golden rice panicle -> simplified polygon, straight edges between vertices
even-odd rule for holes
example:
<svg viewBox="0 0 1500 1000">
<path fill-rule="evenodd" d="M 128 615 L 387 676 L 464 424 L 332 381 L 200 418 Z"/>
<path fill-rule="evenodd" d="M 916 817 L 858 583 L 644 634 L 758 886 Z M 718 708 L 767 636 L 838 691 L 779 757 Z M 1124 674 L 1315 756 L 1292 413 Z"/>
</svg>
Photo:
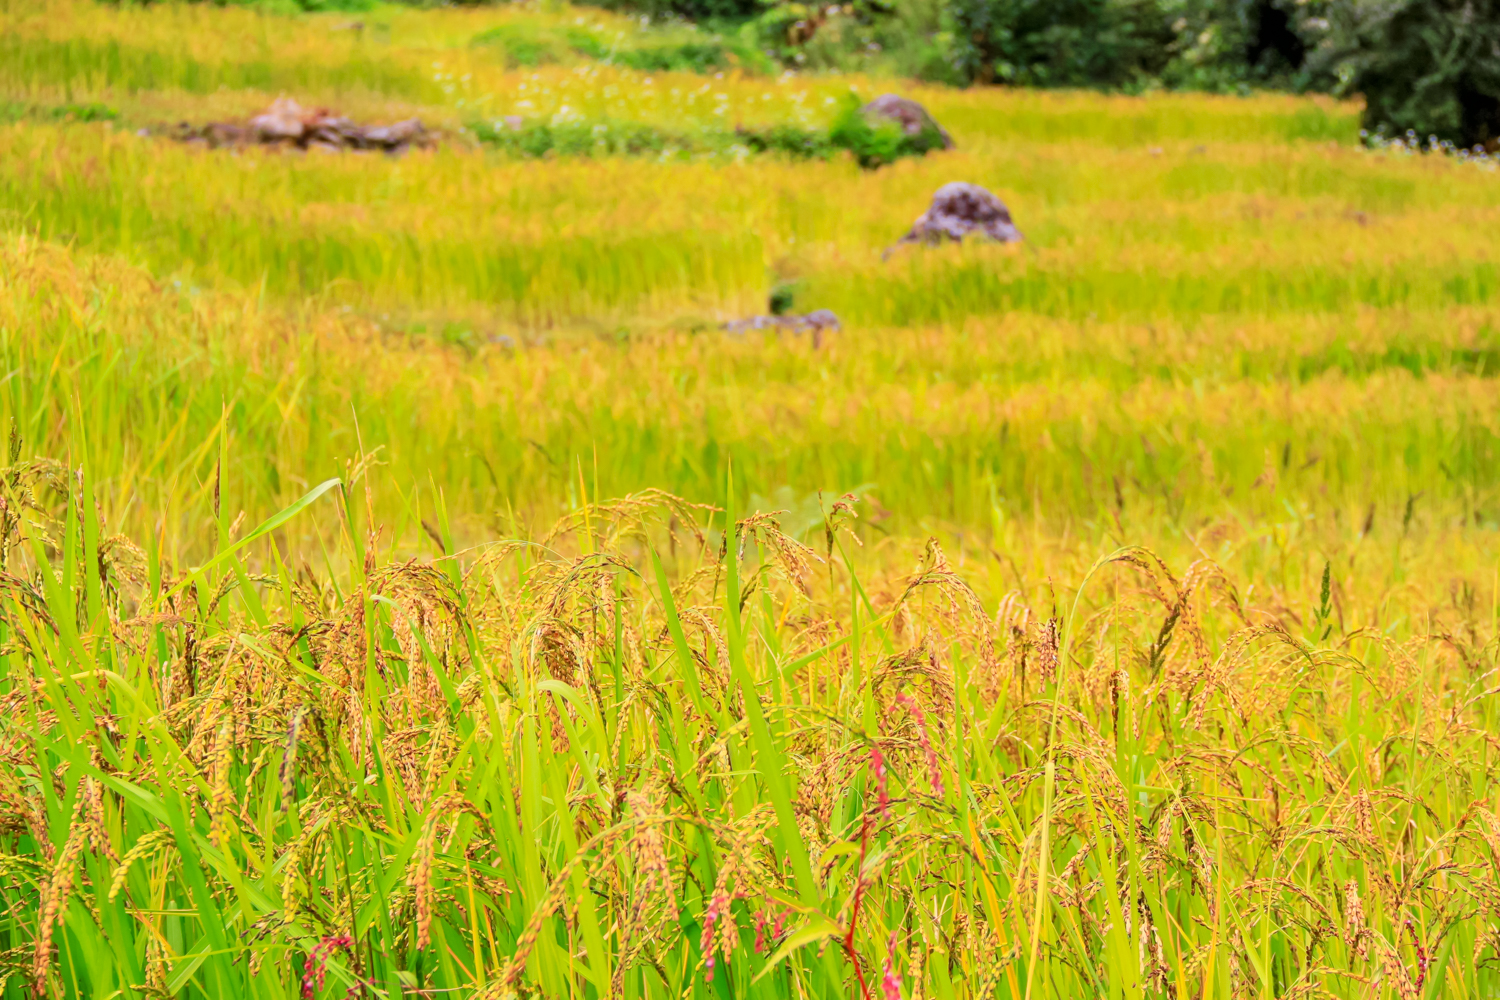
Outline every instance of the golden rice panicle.
<svg viewBox="0 0 1500 1000">
<path fill-rule="evenodd" d="M 40 993 L 44 992 L 54 953 L 54 931 L 67 907 L 78 874 L 77 866 L 90 832 L 85 817 L 85 797 L 80 794 L 75 804 L 64 845 L 56 854 L 49 876 L 43 885 L 37 917 L 37 931 L 33 953 L 31 973 L 34 988 Z"/>
<path fill-rule="evenodd" d="M 1366 923 L 1366 917 L 1362 901 L 1359 894 L 1358 881 L 1352 878 L 1345 883 L 1344 895 L 1345 943 L 1351 953 L 1360 958 L 1365 957 L 1369 949 L 1371 932 Z"/>
<path fill-rule="evenodd" d="M 145 834 L 122 856 L 112 873 L 108 897 L 112 901 L 124 890 L 130 870 L 134 864 L 152 856 L 173 842 L 173 835 L 169 829 L 158 829 Z"/>
</svg>

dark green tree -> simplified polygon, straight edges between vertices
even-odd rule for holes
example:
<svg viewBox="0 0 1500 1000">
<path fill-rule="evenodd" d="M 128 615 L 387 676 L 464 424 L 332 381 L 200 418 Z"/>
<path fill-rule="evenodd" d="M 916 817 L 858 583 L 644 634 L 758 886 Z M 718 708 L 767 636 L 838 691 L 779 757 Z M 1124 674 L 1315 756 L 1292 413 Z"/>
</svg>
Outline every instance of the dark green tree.
<svg viewBox="0 0 1500 1000">
<path fill-rule="evenodd" d="M 1027 85 L 1119 88 L 1155 77 L 1167 63 L 1171 32 L 1159 0 L 952 0 L 948 7 L 955 68 L 962 79 L 980 82 L 1003 82 Z"/>
<path fill-rule="evenodd" d="M 1395 137 L 1412 130 L 1423 143 L 1432 135 L 1464 147 L 1500 148 L 1500 0 L 1350 0 L 1340 8 L 1338 57 L 1346 61 L 1351 89 L 1365 96 L 1364 124 L 1369 131 Z"/>
</svg>

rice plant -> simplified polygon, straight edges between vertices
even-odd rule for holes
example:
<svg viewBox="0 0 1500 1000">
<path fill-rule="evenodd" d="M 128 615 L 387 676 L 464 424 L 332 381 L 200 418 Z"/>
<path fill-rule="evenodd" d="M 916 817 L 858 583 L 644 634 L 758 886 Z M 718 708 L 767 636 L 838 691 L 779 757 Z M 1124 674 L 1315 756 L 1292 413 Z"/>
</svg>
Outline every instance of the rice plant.
<svg viewBox="0 0 1500 1000">
<path fill-rule="evenodd" d="M 370 510 L 374 462 L 361 461 L 255 528 L 228 514 L 233 461 L 220 441 L 215 468 L 216 555 L 181 567 L 101 523 L 89 472 L 25 455 L 14 437 L 6 483 L 3 815 L 6 995 L 471 996 L 1000 996 L 1483 995 L 1493 988 L 1491 764 L 1493 611 L 1466 597 L 1441 610 L 1379 590 L 1331 564 L 1257 600 L 1210 558 L 1173 568 L 1144 548 L 1118 548 L 1065 587 L 1033 578 L 986 602 L 932 541 L 911 572 L 861 572 L 854 498 L 829 498 L 816 547 L 783 534 L 774 515 L 710 509 L 658 492 L 581 505 L 546 534 L 456 550 L 440 495 L 415 513 L 438 558 L 393 560 Z M 314 517 L 339 526 L 319 569 L 295 557 L 294 525 Z"/>
<path fill-rule="evenodd" d="M 280 17 L 230 5 L 0 1 L 0 677 L 0 998 L 464 998 L 987 1000 L 1491 997 L 1497 981 L 1496 649 L 1500 628 L 1500 352 L 1493 174 L 1447 157 L 1372 155 L 1356 142 L 1357 104 L 1295 98 L 961 91 L 849 76 L 769 74 L 694 30 L 559 4 Z M 441 142 L 400 159 L 194 149 L 161 125 L 247 116 L 283 92 L 374 120 L 422 116 Z M 909 92 L 955 135 L 959 148 L 866 171 L 842 154 L 801 160 L 748 137 L 824 135 L 849 100 Z M 1006 201 L 1028 239 L 1018 246 L 891 247 L 942 182 L 982 182 Z M 724 323 L 773 310 L 834 309 L 843 329 L 821 341 Z M 539 157 L 475 142 L 475 122 L 498 134 L 571 136 Z M 630 148 L 628 136 L 684 136 L 683 149 Z"/>
</svg>

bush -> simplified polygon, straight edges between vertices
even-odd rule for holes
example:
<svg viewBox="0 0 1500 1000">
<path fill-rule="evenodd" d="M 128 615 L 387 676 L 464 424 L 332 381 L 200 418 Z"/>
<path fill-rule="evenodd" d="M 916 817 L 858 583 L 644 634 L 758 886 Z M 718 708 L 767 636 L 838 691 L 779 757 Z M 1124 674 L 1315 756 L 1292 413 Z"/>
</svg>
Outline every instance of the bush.
<svg viewBox="0 0 1500 1000">
<path fill-rule="evenodd" d="M 1329 55 L 1340 63 L 1350 89 L 1365 96 L 1364 126 L 1372 133 L 1394 136 L 1413 130 L 1424 142 L 1431 134 L 1466 148 L 1500 149 L 1500 0 L 1398 0 L 1379 4 L 1352 0 L 1339 9 L 1340 23 L 1335 26 L 1342 44 Z"/>
<path fill-rule="evenodd" d="M 1171 29 L 1170 58 L 1162 73 L 1162 83 L 1173 88 L 1231 91 L 1255 87 L 1297 90 L 1333 90 L 1338 82 L 1327 59 L 1314 58 L 1314 53 L 1329 49 L 1333 6 L 1346 0 L 1164 0 L 1163 11 Z"/>
<path fill-rule="evenodd" d="M 650 72 L 665 72 L 670 71 L 704 73 L 735 67 L 749 70 L 768 71 L 774 67 L 760 51 L 717 40 L 656 45 L 621 50 L 611 58 L 614 63 L 633 69 Z"/>
<path fill-rule="evenodd" d="M 942 147 L 942 136 L 936 130 L 909 137 L 897 125 L 881 122 L 872 123 L 861 112 L 860 100 L 852 93 L 838 118 L 827 131 L 799 127 L 782 123 L 763 128 L 707 129 L 677 133 L 646 124 L 605 120 L 580 120 L 558 123 L 519 119 L 471 120 L 466 128 L 478 142 L 517 157 L 629 155 L 670 155 L 770 153 L 797 159 L 825 159 L 847 149 L 864 169 L 874 169 L 905 156 L 918 156 Z"/>
<path fill-rule="evenodd" d="M 801 128 L 793 125 L 781 123 L 762 129 L 741 127 L 736 130 L 736 137 L 747 148 L 756 153 L 780 153 L 795 159 L 827 158 L 835 148 L 828 135 L 818 130 Z"/>
<path fill-rule="evenodd" d="M 843 109 L 829 131 L 829 141 L 832 146 L 850 151 L 863 168 L 872 169 L 906 156 L 921 156 L 932 150 L 943 148 L 943 137 L 937 130 L 928 129 L 915 136 L 908 135 L 895 123 L 884 121 L 872 122 L 861 110 L 861 102 L 852 92 L 847 98 Z"/>
<path fill-rule="evenodd" d="M 1174 88 L 1245 92 L 1254 87 L 1364 95 L 1366 129 L 1395 136 L 1413 130 L 1424 140 L 1431 135 L 1468 147 L 1500 148 L 1500 0 L 948 0 L 949 58 L 960 81 L 1005 82 L 1028 85 L 1126 88 L 1159 84 Z"/>
<path fill-rule="evenodd" d="M 568 156 L 619 155 L 659 155 L 670 150 L 690 149 L 695 145 L 689 137 L 676 135 L 646 124 L 607 121 L 591 122 L 583 121 L 560 123 L 526 122 L 517 129 L 502 122 L 475 121 L 468 128 L 478 141 L 518 157 L 539 158 L 551 155 Z"/>
<path fill-rule="evenodd" d="M 594 5 L 611 10 L 643 13 L 654 19 L 666 19 L 677 18 L 698 22 L 742 22 L 759 14 L 762 9 L 761 0 L 593 0 Z"/>
<path fill-rule="evenodd" d="M 1159 0 L 950 0 L 947 13 L 953 44 L 951 55 L 956 72 L 964 81 L 999 82 L 1038 86 L 1121 87 L 1145 83 L 1160 73 L 1168 61 L 1171 35 Z"/>
</svg>

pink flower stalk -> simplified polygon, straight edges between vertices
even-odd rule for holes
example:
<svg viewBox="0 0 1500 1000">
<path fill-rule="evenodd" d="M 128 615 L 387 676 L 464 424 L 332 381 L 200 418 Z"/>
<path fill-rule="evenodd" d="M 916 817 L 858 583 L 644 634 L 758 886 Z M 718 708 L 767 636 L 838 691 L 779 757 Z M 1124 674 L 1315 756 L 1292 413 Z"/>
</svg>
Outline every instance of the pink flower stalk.
<svg viewBox="0 0 1500 1000">
<path fill-rule="evenodd" d="M 712 983 L 715 964 L 714 952 L 715 944 L 714 926 L 730 903 L 730 896 L 720 893 L 712 898 L 704 916 L 704 925 L 700 941 L 700 950 L 706 954 L 706 969 L 705 982 Z"/>
<path fill-rule="evenodd" d="M 897 944 L 897 932 L 892 930 L 889 940 L 887 956 L 885 960 L 882 987 L 885 1000 L 901 1000 L 901 981 L 897 966 L 896 948 Z"/>
<path fill-rule="evenodd" d="M 792 912 L 791 907 L 787 907 L 778 914 L 773 925 L 771 932 L 771 942 L 779 940 L 783 937 L 786 923 Z"/>
<path fill-rule="evenodd" d="M 1417 975 L 1413 984 L 1416 993 L 1420 995 L 1428 975 L 1429 967 L 1429 955 L 1411 918 L 1407 917 L 1405 921 L 1405 926 L 1411 937 L 1414 950 L 1416 954 L 1418 968 Z"/>
<path fill-rule="evenodd" d="M 884 818 L 889 818 L 888 775 L 883 755 L 878 746 L 871 744 L 870 768 L 875 778 L 877 795 L 877 804 L 880 815 Z"/>
<path fill-rule="evenodd" d="M 905 707 L 911 714 L 918 731 L 920 744 L 926 756 L 931 787 L 933 795 L 940 798 L 944 796 L 944 784 L 938 756 L 931 743 L 925 719 L 925 712 L 913 697 L 903 692 L 897 695 L 897 701 Z"/>
<path fill-rule="evenodd" d="M 317 992 L 324 985 L 327 963 L 332 954 L 338 950 L 346 950 L 352 947 L 352 938 L 346 934 L 323 937 L 307 956 L 304 966 L 301 982 L 301 997 L 305 1000 L 313 1000 Z"/>
<path fill-rule="evenodd" d="M 762 953 L 766 946 L 765 934 L 769 920 L 768 911 L 763 908 L 757 912 L 755 923 L 754 951 L 758 954 Z"/>
</svg>

